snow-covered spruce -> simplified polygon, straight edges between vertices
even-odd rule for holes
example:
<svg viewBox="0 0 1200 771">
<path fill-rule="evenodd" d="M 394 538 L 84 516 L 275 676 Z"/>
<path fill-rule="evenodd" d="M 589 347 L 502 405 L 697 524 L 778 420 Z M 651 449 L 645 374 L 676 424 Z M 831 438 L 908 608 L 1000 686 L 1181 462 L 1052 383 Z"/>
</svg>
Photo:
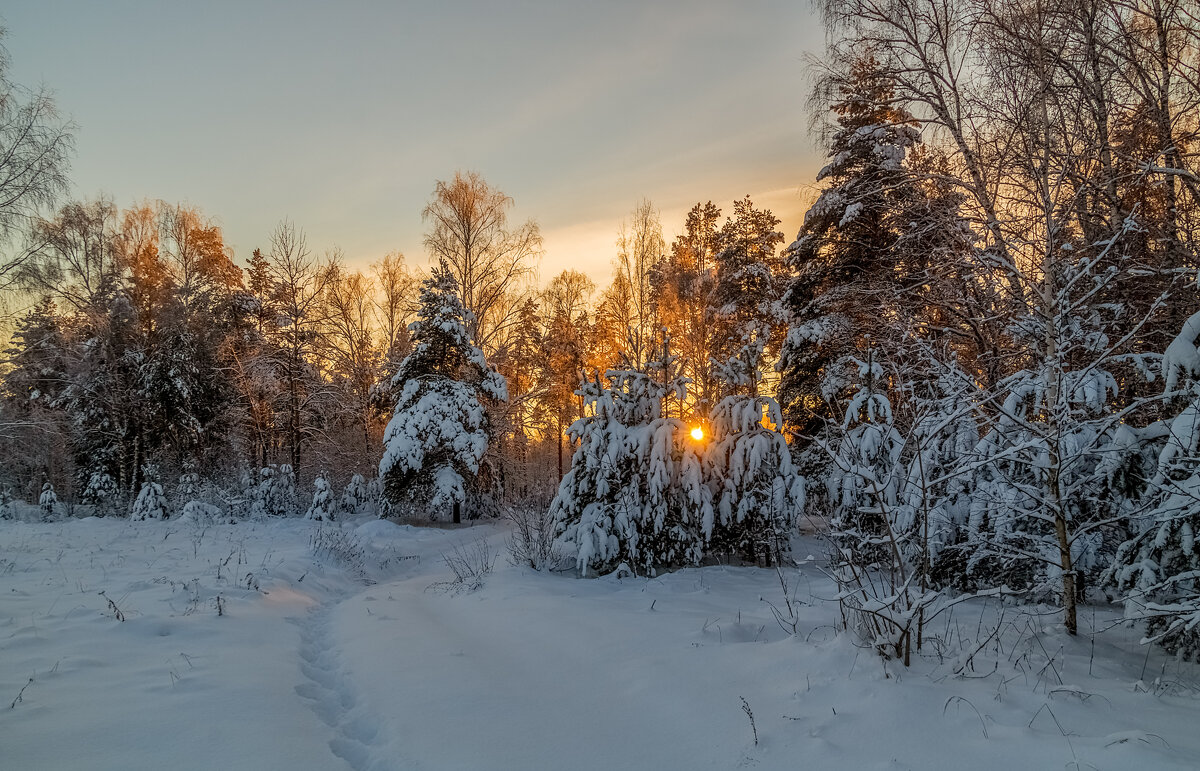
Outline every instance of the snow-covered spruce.
<svg viewBox="0 0 1200 771">
<path fill-rule="evenodd" d="M 764 330 L 749 333 L 750 340 L 730 361 L 715 367 L 715 380 L 722 384 L 723 397 L 709 415 L 711 439 L 704 455 L 705 479 L 712 492 L 712 519 L 703 522 L 710 552 L 736 554 L 752 562 L 763 558 L 775 563 L 786 552 L 790 534 L 805 504 L 805 480 L 793 466 L 790 450 L 782 433 L 782 416 L 776 400 L 758 394 L 762 358 L 766 336 Z"/>
<path fill-rule="evenodd" d="M 1187 395 L 1185 405 L 1169 423 L 1166 441 L 1159 455 L 1157 469 L 1148 487 L 1149 516 L 1141 534 L 1121 545 L 1106 578 L 1122 591 L 1127 617 L 1147 620 L 1147 638 L 1188 659 L 1200 661 L 1200 550 L 1195 536 L 1200 532 L 1200 344 L 1200 312 L 1188 319 L 1181 333 L 1168 347 L 1164 361 L 1167 394 Z"/>
<path fill-rule="evenodd" d="M 0 520 L 12 520 L 15 516 L 14 508 L 16 502 L 10 486 L 4 485 L 0 487 Z"/>
<path fill-rule="evenodd" d="M 905 470 L 901 460 L 904 441 L 894 426 L 891 403 L 883 389 L 885 381 L 883 367 L 873 351 L 868 349 L 863 360 L 853 359 L 859 385 L 846 406 L 839 439 L 833 451 L 833 461 L 826 484 L 833 540 L 841 555 L 856 565 L 891 564 L 898 558 L 894 541 L 890 534 Z"/>
<path fill-rule="evenodd" d="M 342 511 L 348 516 L 352 517 L 365 513 L 372 496 L 368 485 L 361 474 L 355 473 L 344 489 L 341 497 L 340 504 Z"/>
<path fill-rule="evenodd" d="M 167 503 L 163 491 L 162 484 L 150 478 L 143 485 L 134 503 L 130 516 L 131 521 L 158 520 L 167 519 Z"/>
<path fill-rule="evenodd" d="M 584 384 L 578 393 L 583 397 L 587 413 L 570 427 L 569 436 L 579 443 L 549 511 L 555 522 L 556 550 L 573 559 L 581 574 L 609 571 L 623 564 L 652 575 L 658 567 L 697 563 L 703 554 L 704 532 L 713 523 L 711 492 L 704 482 L 702 465 L 689 436 L 689 429 L 681 419 L 663 417 L 663 401 L 670 394 L 681 400 L 687 379 L 676 378 L 666 385 L 648 373 L 631 370 L 610 370 L 606 375 L 609 385 L 603 388 L 598 380 Z"/>
<path fill-rule="evenodd" d="M 322 473 L 317 476 L 314 481 L 315 489 L 311 504 L 305 515 L 307 519 L 319 521 L 333 521 L 335 504 L 332 488 L 326 475 Z"/>
<path fill-rule="evenodd" d="M 116 513 L 119 493 L 116 481 L 107 473 L 103 471 L 94 471 L 91 475 L 82 496 L 83 502 L 92 506 L 96 516 L 108 516 Z"/>
<path fill-rule="evenodd" d="M 247 480 L 243 484 L 248 487 L 247 495 L 250 501 L 248 516 L 254 519 L 266 517 L 290 517 L 298 514 L 295 473 L 289 464 L 283 464 L 277 467 L 273 464 L 259 470 L 258 483 L 254 484 Z"/>
<path fill-rule="evenodd" d="M 298 515 L 298 507 L 295 472 L 290 464 L 281 464 L 277 472 L 272 478 L 267 493 L 267 510 L 270 515 L 285 517 Z"/>
<path fill-rule="evenodd" d="M 972 496 L 965 547 L 965 574 L 980 587 L 1006 586 L 1028 590 L 1030 599 L 1057 600 L 1064 606 L 1066 628 L 1076 630 L 1075 606 L 1089 585 L 1100 579 L 1122 542 L 1129 537 L 1130 515 L 1138 509 L 1151 459 L 1155 426 L 1139 429 L 1131 419 L 1146 401 L 1135 399 L 1119 410 L 1122 386 L 1112 372 L 1125 362 L 1115 355 L 1109 333 L 1120 310 L 1107 306 L 1092 308 L 1074 301 L 1074 293 L 1116 274 L 1097 277 L 1090 262 L 1063 262 L 1056 267 L 1061 286 L 1047 303 L 1048 317 L 1033 314 L 1013 326 L 1014 335 L 1037 353 L 1030 366 L 1000 380 L 990 395 L 996 414 L 978 413 L 988 426 L 975 450 L 962 461 L 973 468 Z"/>
<path fill-rule="evenodd" d="M 914 413 L 906 475 L 892 523 L 907 561 L 923 571 L 927 584 L 940 588 L 952 586 L 961 592 L 971 588 L 964 566 L 968 557 L 964 546 L 970 514 L 974 476 L 970 461 L 980 441 L 980 428 L 972 404 L 973 384 L 953 360 L 926 381 L 924 396 L 914 392 L 912 403 Z"/>
<path fill-rule="evenodd" d="M 265 518 L 269 513 L 270 492 L 276 469 L 272 466 L 260 469 L 257 483 L 247 480 L 247 488 L 250 501 L 248 516 L 252 519 L 258 519 Z"/>
<path fill-rule="evenodd" d="M 463 308 L 451 270 L 443 263 L 423 284 L 417 321 L 408 327 L 415 347 L 393 377 L 393 391 L 398 394 L 394 414 L 384 432 L 384 452 L 378 469 L 388 500 L 413 510 L 422 510 L 432 519 L 460 519 L 462 506 L 471 495 L 481 495 L 477 482 L 491 438 L 486 403 L 507 401 L 506 380 L 490 366 L 468 335 L 469 312 Z"/>
<path fill-rule="evenodd" d="M 53 484 L 46 482 L 43 485 L 39 500 L 39 506 L 41 513 L 41 517 L 43 521 L 49 521 L 53 518 L 58 500 Z"/>
</svg>

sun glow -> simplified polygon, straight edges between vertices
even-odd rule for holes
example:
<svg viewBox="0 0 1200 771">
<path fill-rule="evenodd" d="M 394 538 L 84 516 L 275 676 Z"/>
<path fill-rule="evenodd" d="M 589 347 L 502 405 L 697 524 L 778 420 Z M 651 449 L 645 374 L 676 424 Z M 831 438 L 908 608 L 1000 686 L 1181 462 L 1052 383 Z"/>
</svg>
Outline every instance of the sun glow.
<svg viewBox="0 0 1200 771">
<path fill-rule="evenodd" d="M 690 434 L 693 439 L 697 441 L 701 441 L 704 437 L 704 432 L 702 427 L 696 426 L 691 430 Z"/>
</svg>

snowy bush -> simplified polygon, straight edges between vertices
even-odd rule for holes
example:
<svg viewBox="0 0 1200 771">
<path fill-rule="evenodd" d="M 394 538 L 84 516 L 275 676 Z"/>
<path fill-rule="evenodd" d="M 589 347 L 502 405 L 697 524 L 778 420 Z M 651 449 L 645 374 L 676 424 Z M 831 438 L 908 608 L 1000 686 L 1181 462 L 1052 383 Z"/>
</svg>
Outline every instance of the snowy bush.
<svg viewBox="0 0 1200 771">
<path fill-rule="evenodd" d="M 453 575 L 453 580 L 433 584 L 430 588 L 446 589 L 453 593 L 469 592 L 481 589 L 486 578 L 491 572 L 495 562 L 489 542 L 481 538 L 468 547 L 457 543 L 449 554 L 443 554 L 443 560 Z"/>
<path fill-rule="evenodd" d="M 176 520 L 179 523 L 188 523 L 202 525 L 208 525 L 226 519 L 222 508 L 197 500 L 190 500 L 183 506 L 180 514 Z"/>
<path fill-rule="evenodd" d="M 554 541 L 555 535 L 554 520 L 547 508 L 536 505 L 512 505 L 506 509 L 505 516 L 512 524 L 512 529 L 507 542 L 510 563 L 516 566 L 527 566 L 537 570 L 554 569 L 558 563 L 554 549 Z"/>
<path fill-rule="evenodd" d="M 310 547 L 315 556 L 329 559 L 361 578 L 366 578 L 366 552 L 364 546 L 353 532 L 347 531 L 335 525 L 324 525 L 315 529 L 310 537 Z"/>
</svg>

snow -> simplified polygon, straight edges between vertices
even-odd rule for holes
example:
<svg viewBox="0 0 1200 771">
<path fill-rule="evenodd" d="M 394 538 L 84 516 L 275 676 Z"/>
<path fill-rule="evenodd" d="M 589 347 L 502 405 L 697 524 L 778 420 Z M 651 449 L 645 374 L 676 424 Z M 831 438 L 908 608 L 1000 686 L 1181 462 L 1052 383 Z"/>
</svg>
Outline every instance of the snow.
<svg viewBox="0 0 1200 771">
<path fill-rule="evenodd" d="M 1119 610 L 1083 608 L 1079 637 L 1062 635 L 1055 615 L 980 599 L 954 607 L 927 624 L 927 644 L 910 669 L 882 659 L 840 630 L 832 586 L 815 559 L 783 572 L 792 590 L 796 635 L 783 631 L 767 602 L 784 609 L 779 577 L 771 569 L 719 566 L 684 569 L 652 579 L 612 575 L 593 580 L 514 567 L 500 555 L 479 591 L 444 591 L 453 577 L 442 556 L 486 544 L 498 556 L 509 531 L 498 523 L 451 529 L 415 528 L 378 520 L 323 524 L 293 517 L 217 525 L 196 516 L 187 522 L 104 519 L 0 522 L 0 765 L 6 768 L 351 769 L 456 768 L 961 768 L 968 757 L 973 768 L 1192 768 L 1200 746 L 1200 670 L 1137 643 L 1142 630 L 1115 626 Z M 793 553 L 822 554 L 821 544 L 801 538 Z M 757 746 L 741 700 L 753 711 Z"/>
<path fill-rule="evenodd" d="M 1162 365 L 1166 378 L 1166 389 L 1169 393 L 1176 388 L 1181 374 L 1200 378 L 1200 348 L 1196 345 L 1200 337 L 1200 311 L 1190 317 L 1185 323 L 1179 335 L 1169 344 L 1165 353 Z"/>
</svg>

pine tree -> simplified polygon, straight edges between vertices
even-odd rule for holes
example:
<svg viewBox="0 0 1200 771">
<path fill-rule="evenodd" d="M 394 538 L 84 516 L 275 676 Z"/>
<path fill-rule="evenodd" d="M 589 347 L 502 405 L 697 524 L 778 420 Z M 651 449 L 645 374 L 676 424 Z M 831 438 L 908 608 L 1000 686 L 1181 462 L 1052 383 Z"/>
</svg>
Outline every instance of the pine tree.
<svg viewBox="0 0 1200 771">
<path fill-rule="evenodd" d="M 710 201 L 692 207 L 685 218 L 684 229 L 671 246 L 670 253 L 651 268 L 650 275 L 654 315 L 671 339 L 673 347 L 681 356 L 683 372 L 691 379 L 689 413 L 705 414 L 716 401 L 715 384 L 711 381 L 709 363 L 719 333 L 715 324 L 717 271 L 718 227 L 721 210 Z"/>
<path fill-rule="evenodd" d="M 384 454 L 378 469 L 387 498 L 394 504 L 428 507 L 430 519 L 439 519 L 448 508 L 454 522 L 460 521 L 462 504 L 478 491 L 478 480 L 491 438 L 487 403 L 507 401 L 507 386 L 504 377 L 489 367 L 483 355 L 467 334 L 469 317 L 459 298 L 454 280 L 447 266 L 441 265 L 423 284 L 417 321 L 410 325 L 414 348 L 401 364 L 392 384 L 398 395 L 392 418 L 384 432 Z"/>
<path fill-rule="evenodd" d="M 63 323 L 52 300 L 46 298 L 19 320 L 13 333 L 10 345 L 5 353 L 12 367 L 5 376 L 5 382 L 10 398 L 28 411 L 35 404 L 48 408 L 56 402 L 66 382 L 67 345 L 62 328 Z"/>
<path fill-rule="evenodd" d="M 724 363 L 741 354 L 748 337 L 762 338 L 764 358 L 774 360 L 778 354 L 788 317 L 782 303 L 790 278 L 787 266 L 777 248 L 785 239 L 776 229 L 780 221 L 768 210 L 756 210 L 748 197 L 733 204 L 734 213 L 716 234 L 714 262 L 716 277 L 708 311 L 714 322 L 713 339 L 706 353 L 708 359 Z"/>
<path fill-rule="evenodd" d="M 591 326 L 586 309 L 586 300 L 596 287 L 587 276 L 577 271 L 564 271 L 552 280 L 543 295 L 545 306 L 545 342 L 539 383 L 541 412 L 540 431 L 555 438 L 557 481 L 564 476 L 564 440 L 568 429 L 581 414 L 581 402 L 575 392 L 584 378 Z"/>
</svg>

